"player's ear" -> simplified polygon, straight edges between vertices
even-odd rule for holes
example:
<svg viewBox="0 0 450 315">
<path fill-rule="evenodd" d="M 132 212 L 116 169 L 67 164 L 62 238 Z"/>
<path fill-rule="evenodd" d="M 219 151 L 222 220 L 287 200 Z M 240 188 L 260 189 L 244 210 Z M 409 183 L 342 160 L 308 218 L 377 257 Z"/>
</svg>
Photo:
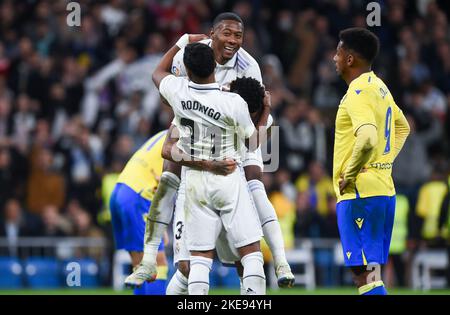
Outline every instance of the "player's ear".
<svg viewBox="0 0 450 315">
<path fill-rule="evenodd" d="M 214 34 L 214 27 L 212 27 L 210 31 L 210 36 L 208 37 L 213 38 Z"/>
<path fill-rule="evenodd" d="M 352 54 L 348 54 L 347 57 L 347 64 L 348 66 L 352 66 L 354 62 L 354 56 Z"/>
</svg>

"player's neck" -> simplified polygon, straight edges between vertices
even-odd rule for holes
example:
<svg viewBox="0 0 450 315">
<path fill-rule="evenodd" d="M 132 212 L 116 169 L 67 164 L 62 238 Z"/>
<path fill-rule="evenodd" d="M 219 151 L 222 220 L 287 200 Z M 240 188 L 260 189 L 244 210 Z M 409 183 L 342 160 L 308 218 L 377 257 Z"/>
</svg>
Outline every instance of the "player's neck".
<svg viewBox="0 0 450 315">
<path fill-rule="evenodd" d="M 207 84 L 216 83 L 215 77 L 213 72 L 213 74 L 206 78 L 202 78 L 194 77 L 191 78 L 191 81 L 197 84 Z"/>
<path fill-rule="evenodd" d="M 343 78 L 347 85 L 350 85 L 353 80 L 357 78 L 364 73 L 370 72 L 371 71 L 371 67 L 369 66 L 366 67 L 356 68 L 350 70 L 347 75 Z"/>
</svg>

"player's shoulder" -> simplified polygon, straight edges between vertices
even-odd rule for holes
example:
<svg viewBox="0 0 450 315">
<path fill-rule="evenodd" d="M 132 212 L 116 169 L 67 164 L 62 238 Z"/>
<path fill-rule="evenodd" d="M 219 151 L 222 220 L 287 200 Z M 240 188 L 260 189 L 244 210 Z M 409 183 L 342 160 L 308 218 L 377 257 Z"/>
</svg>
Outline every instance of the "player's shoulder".
<svg viewBox="0 0 450 315">
<path fill-rule="evenodd" d="M 259 69 L 259 65 L 255 58 L 243 48 L 241 47 L 236 53 L 236 57 L 237 67 L 244 71 L 253 67 L 258 67 Z"/>
<path fill-rule="evenodd" d="M 385 86 L 382 80 L 377 77 L 372 71 L 370 73 L 362 75 L 351 82 L 349 86 L 346 94 L 348 99 L 351 100 L 357 98 L 357 99 L 362 98 L 367 98 L 376 97 L 377 93 L 378 93 L 380 88 Z"/>
<path fill-rule="evenodd" d="M 175 74 L 171 74 L 169 75 L 168 75 L 161 80 L 161 85 L 165 85 L 170 86 L 173 90 L 177 90 L 175 89 L 181 87 L 179 86 L 187 85 L 189 81 L 188 82 L 187 78 L 174 75 Z"/>
<path fill-rule="evenodd" d="M 227 91 L 222 91 L 220 95 L 222 96 L 224 100 L 225 100 L 233 107 L 239 107 L 247 103 L 245 101 L 239 94 L 233 92 Z"/>
</svg>

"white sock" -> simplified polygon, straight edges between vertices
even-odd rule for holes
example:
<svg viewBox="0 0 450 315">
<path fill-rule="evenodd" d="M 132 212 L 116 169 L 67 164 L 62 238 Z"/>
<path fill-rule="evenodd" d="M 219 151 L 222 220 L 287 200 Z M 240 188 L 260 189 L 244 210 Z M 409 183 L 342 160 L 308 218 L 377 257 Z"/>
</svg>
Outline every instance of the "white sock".
<svg viewBox="0 0 450 315">
<path fill-rule="evenodd" d="M 156 264 L 156 258 L 159 246 L 164 233 L 172 218 L 175 201 L 175 196 L 179 186 L 180 180 L 178 176 L 168 171 L 162 173 L 160 181 L 152 202 L 146 222 L 146 226 L 144 242 L 144 250 L 143 263 Z"/>
<path fill-rule="evenodd" d="M 258 180 L 250 180 L 248 184 L 253 197 L 262 227 L 265 239 L 271 251 L 274 261 L 275 266 L 282 264 L 287 264 L 284 245 L 284 241 L 280 225 L 274 208 L 267 196 L 263 183 Z"/>
<path fill-rule="evenodd" d="M 175 274 L 172 277 L 167 287 L 166 291 L 166 295 L 188 295 L 188 280 L 178 269 Z"/>
<path fill-rule="evenodd" d="M 207 295 L 209 292 L 209 274 L 212 267 L 213 260 L 212 259 L 199 256 L 190 256 L 190 270 L 188 282 L 188 289 L 189 295 Z"/>
<path fill-rule="evenodd" d="M 246 295 L 246 290 L 243 283 L 243 278 L 241 277 L 239 277 L 240 281 L 240 295 Z"/>
<path fill-rule="evenodd" d="M 266 295 L 266 281 L 263 266 L 264 262 L 263 260 L 263 256 L 261 252 L 254 252 L 249 254 L 242 257 L 241 261 L 243 266 L 244 266 L 243 283 L 246 293 L 246 295 Z"/>
</svg>

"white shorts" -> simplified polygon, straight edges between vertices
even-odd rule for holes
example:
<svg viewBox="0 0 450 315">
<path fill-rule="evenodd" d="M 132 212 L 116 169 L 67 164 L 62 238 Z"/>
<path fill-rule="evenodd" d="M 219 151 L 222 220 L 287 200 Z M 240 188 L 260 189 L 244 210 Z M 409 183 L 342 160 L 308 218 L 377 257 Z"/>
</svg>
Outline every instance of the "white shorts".
<svg viewBox="0 0 450 315">
<path fill-rule="evenodd" d="M 173 251 L 174 255 L 173 259 L 174 265 L 181 261 L 190 261 L 190 254 L 186 242 L 185 223 L 183 207 L 184 203 L 184 193 L 181 193 L 177 199 L 176 207 L 173 224 Z M 240 260 L 239 254 L 236 248 L 230 245 L 226 232 L 223 227 L 216 243 L 216 250 L 218 258 L 224 265 L 231 265 Z"/>
<path fill-rule="evenodd" d="M 264 170 L 264 166 L 263 162 L 262 155 L 261 147 L 258 147 L 255 151 L 251 152 L 252 151 L 246 150 L 243 154 L 243 167 L 245 167 L 251 165 L 255 165 L 260 167 L 262 171 Z"/>
<path fill-rule="evenodd" d="M 174 253 L 173 261 L 174 265 L 181 261 L 190 261 L 190 252 L 186 244 L 185 221 L 184 201 L 185 199 L 185 180 L 186 168 L 183 166 L 181 174 L 181 179 L 175 206 L 175 212 L 173 222 L 173 255 Z M 217 256 L 222 263 L 228 265 L 240 260 L 240 257 L 236 248 L 230 246 L 226 231 L 223 228 L 216 243 Z"/>
<path fill-rule="evenodd" d="M 186 169 L 185 182 L 185 202 L 184 202 L 186 241 L 189 251 L 205 251 L 215 249 L 217 240 L 222 229 L 224 228 L 231 246 L 239 248 L 261 240 L 263 235 L 259 218 L 246 181 L 243 169 L 240 165 L 232 174 L 226 176 L 216 175 L 210 172 Z"/>
</svg>

